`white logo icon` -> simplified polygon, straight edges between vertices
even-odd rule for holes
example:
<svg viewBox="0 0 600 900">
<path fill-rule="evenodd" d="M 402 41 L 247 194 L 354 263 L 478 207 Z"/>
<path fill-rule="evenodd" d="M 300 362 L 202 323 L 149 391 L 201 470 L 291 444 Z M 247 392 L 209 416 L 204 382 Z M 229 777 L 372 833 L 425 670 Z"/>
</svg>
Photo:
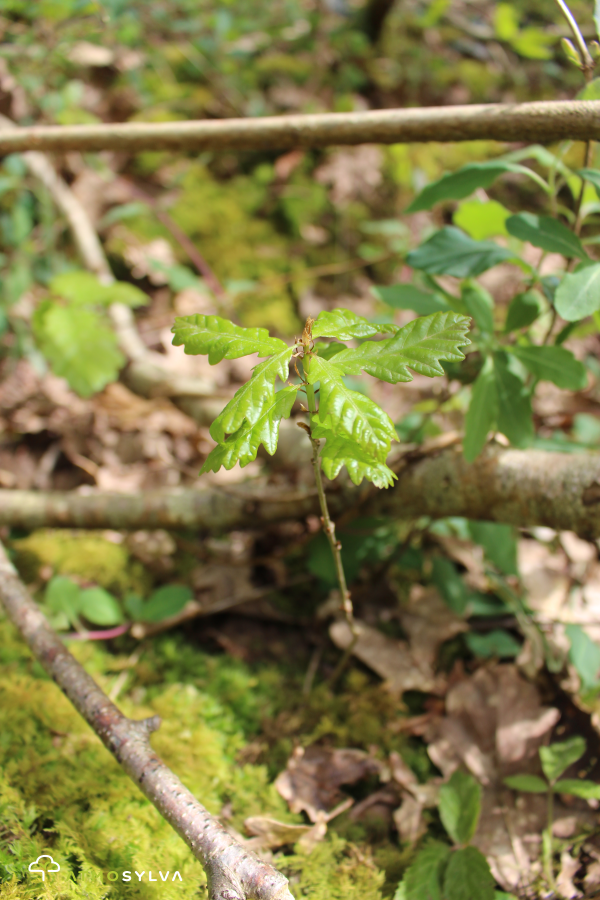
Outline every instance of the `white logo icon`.
<svg viewBox="0 0 600 900">
<path fill-rule="evenodd" d="M 51 864 L 57 868 L 49 868 L 48 873 L 52 872 L 56 872 L 60 871 L 60 866 L 50 855 L 46 854 L 41 854 L 36 860 L 29 864 L 28 870 L 33 873 L 37 873 L 42 875 L 42 880 L 45 881 L 45 872 L 42 868 L 37 869 L 31 868 L 36 865 L 39 864 L 40 860 L 45 858 L 51 860 Z"/>
</svg>

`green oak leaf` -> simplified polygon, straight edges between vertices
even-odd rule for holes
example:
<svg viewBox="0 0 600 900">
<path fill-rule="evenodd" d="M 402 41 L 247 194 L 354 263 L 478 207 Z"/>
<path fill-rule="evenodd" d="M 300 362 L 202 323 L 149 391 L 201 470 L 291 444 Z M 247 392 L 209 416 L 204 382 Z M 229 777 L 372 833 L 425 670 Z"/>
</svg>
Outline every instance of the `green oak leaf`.
<svg viewBox="0 0 600 900">
<path fill-rule="evenodd" d="M 183 345 L 185 354 L 199 354 L 208 355 L 209 364 L 214 365 L 224 359 L 235 359 L 255 353 L 262 357 L 281 352 L 288 347 L 280 338 L 271 337 L 265 328 L 246 328 L 238 326 L 227 320 L 218 316 L 197 315 L 176 318 L 172 331 L 174 335 L 173 342 L 175 346 Z"/>
<path fill-rule="evenodd" d="M 445 373 L 439 360 L 452 361 L 465 359 L 460 347 L 471 343 L 466 336 L 469 324 L 468 318 L 450 311 L 437 313 L 416 319 L 401 328 L 394 337 L 380 341 L 366 341 L 356 348 L 349 348 L 337 354 L 331 364 L 346 374 L 356 374 L 362 369 L 370 375 L 392 384 L 411 381 L 413 376 L 408 367 L 421 374 L 431 377 Z"/>
<path fill-rule="evenodd" d="M 340 369 L 334 364 L 343 354 L 339 353 L 330 361 L 324 360 L 317 356 L 311 357 L 308 368 L 305 360 L 305 374 L 309 383 L 313 385 L 320 381 L 319 418 L 323 424 L 328 426 L 336 435 L 342 434 L 353 438 L 358 445 L 374 456 L 380 461 L 384 461 L 390 449 L 391 441 L 396 439 L 396 432 L 392 421 L 382 409 L 365 395 L 347 388 L 343 381 Z"/>
<path fill-rule="evenodd" d="M 311 430 L 313 438 L 327 440 L 320 452 L 320 457 L 323 470 L 328 479 L 332 480 L 336 478 L 343 465 L 347 468 L 350 478 L 355 485 L 360 485 L 365 477 L 378 488 L 386 488 L 392 486 L 397 477 L 389 467 L 375 458 L 365 450 L 361 448 L 350 438 L 343 435 L 337 435 L 330 429 L 321 424 L 317 415 L 312 415 L 311 420 Z"/>
<path fill-rule="evenodd" d="M 257 421 L 265 407 L 272 403 L 275 395 L 274 384 L 277 375 L 283 381 L 287 380 L 289 361 L 294 351 L 294 347 L 286 347 L 285 349 L 254 367 L 252 376 L 246 383 L 241 386 L 210 427 L 210 434 L 215 441 L 224 442 L 226 434 L 232 434 L 237 431 L 245 420 L 252 425 Z"/>
<path fill-rule="evenodd" d="M 211 471 L 216 472 L 222 467 L 229 470 L 238 462 L 242 468 L 255 459 L 260 445 L 263 444 L 269 455 L 273 455 L 276 449 L 279 433 L 280 419 L 289 417 L 296 395 L 298 386 L 287 386 L 273 396 L 268 404 L 264 406 L 260 415 L 254 423 L 244 421 L 240 428 L 215 447 L 208 456 L 199 474 Z"/>
<path fill-rule="evenodd" d="M 312 338 L 333 337 L 341 341 L 369 337 L 384 332 L 396 331 L 398 326 L 387 324 L 379 324 L 373 323 L 349 310 L 342 308 L 338 308 L 331 311 L 324 311 L 319 314 L 312 327 Z"/>
</svg>

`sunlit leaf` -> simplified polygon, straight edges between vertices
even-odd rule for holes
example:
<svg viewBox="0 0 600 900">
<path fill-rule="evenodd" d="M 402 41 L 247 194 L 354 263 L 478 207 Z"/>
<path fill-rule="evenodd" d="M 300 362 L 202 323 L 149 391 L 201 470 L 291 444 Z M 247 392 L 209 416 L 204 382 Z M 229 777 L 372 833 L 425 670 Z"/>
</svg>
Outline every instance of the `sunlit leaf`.
<svg viewBox="0 0 600 900">
<path fill-rule="evenodd" d="M 544 774 L 550 783 L 554 782 L 574 763 L 583 756 L 586 750 L 586 740 L 580 736 L 575 736 L 565 741 L 545 746 L 539 747 L 539 754 Z"/>
<path fill-rule="evenodd" d="M 567 624 L 565 628 L 566 634 L 570 642 L 569 658 L 581 680 L 582 686 L 586 689 L 596 687 L 600 682 L 600 646 L 590 638 L 580 625 L 574 624 Z"/>
<path fill-rule="evenodd" d="M 373 323 L 349 310 L 342 308 L 338 308 L 331 311 L 324 311 L 319 314 L 312 327 L 312 334 L 313 338 L 322 337 L 332 337 L 342 341 L 372 336 L 390 330 L 395 331 L 397 326 L 382 325 Z"/>
<path fill-rule="evenodd" d="M 568 322 L 575 322 L 592 314 L 600 309 L 600 263 L 580 267 L 577 271 L 565 275 L 556 291 L 555 298 L 555 308 L 559 315 Z"/>
<path fill-rule="evenodd" d="M 86 271 L 74 271 L 60 274 L 54 277 L 49 285 L 51 292 L 75 304 L 84 305 L 109 305 L 115 303 L 120 303 L 134 308 L 147 304 L 150 299 L 145 293 L 135 286 L 129 283 L 116 281 L 110 284 L 102 284 L 96 276 Z"/>
<path fill-rule="evenodd" d="M 227 320 L 218 316 L 195 315 L 176 318 L 172 331 L 174 335 L 173 342 L 175 346 L 183 345 L 186 354 L 199 354 L 208 355 L 209 364 L 214 365 L 224 359 L 236 359 L 246 355 L 257 354 L 262 357 L 281 352 L 288 348 L 285 342 L 278 338 L 271 337 L 266 328 L 246 328 L 238 326 Z"/>
<path fill-rule="evenodd" d="M 600 784 L 592 781 L 580 779 L 561 779 L 554 784 L 553 789 L 555 793 L 567 794 L 588 800 L 593 799 L 597 800 L 600 799 Z"/>
<path fill-rule="evenodd" d="M 507 234 L 505 223 L 510 213 L 501 203 L 492 200 L 484 202 L 474 199 L 462 202 L 452 217 L 453 224 L 460 228 L 475 240 L 484 240 L 488 238 Z"/>
<path fill-rule="evenodd" d="M 280 419 L 289 417 L 297 392 L 297 387 L 288 386 L 278 392 L 263 409 L 258 419 L 253 424 L 245 421 L 243 425 L 210 452 L 201 470 L 200 474 L 210 471 L 217 472 L 222 466 L 226 469 L 231 469 L 238 461 L 242 468 L 255 459 L 260 445 L 263 444 L 268 454 L 273 455 L 277 447 Z"/>
<path fill-rule="evenodd" d="M 79 610 L 84 617 L 95 625 L 108 626 L 113 626 L 122 623 L 123 619 L 123 613 L 115 597 L 99 586 L 80 591 Z"/>
<path fill-rule="evenodd" d="M 327 439 L 321 451 L 322 468 L 328 479 L 333 480 L 339 473 L 343 465 L 347 468 L 350 478 L 355 485 L 360 485 L 365 477 L 379 488 L 391 487 L 397 476 L 393 472 L 385 463 L 379 461 L 365 450 L 360 447 L 350 438 L 334 434 L 331 430 L 320 424 L 318 417 L 313 415 L 311 425 L 313 437 L 317 439 Z"/>
</svg>

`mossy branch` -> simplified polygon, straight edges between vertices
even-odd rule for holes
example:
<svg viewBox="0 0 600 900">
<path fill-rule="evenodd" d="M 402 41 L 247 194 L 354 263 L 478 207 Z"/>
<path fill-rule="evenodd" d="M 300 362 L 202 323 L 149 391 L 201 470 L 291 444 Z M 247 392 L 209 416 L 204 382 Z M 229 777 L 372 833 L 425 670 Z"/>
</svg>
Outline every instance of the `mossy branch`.
<svg viewBox="0 0 600 900">
<path fill-rule="evenodd" d="M 138 722 L 124 716 L 64 646 L 30 596 L 0 544 L 0 600 L 9 617 L 26 641 L 34 655 L 134 782 L 187 844 L 206 870 L 210 900 L 294 900 L 285 877 L 237 842 L 201 804 L 152 750 L 148 736 L 161 725 L 158 715 Z"/>
</svg>

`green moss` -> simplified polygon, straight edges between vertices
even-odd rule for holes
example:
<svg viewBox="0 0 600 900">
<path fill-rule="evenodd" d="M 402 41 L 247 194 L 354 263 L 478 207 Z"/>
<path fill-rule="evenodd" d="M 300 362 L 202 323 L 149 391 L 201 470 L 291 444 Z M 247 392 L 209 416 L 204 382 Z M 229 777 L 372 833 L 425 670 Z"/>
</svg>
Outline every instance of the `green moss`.
<svg viewBox="0 0 600 900">
<path fill-rule="evenodd" d="M 297 900 L 308 898 L 312 900 L 381 900 L 382 894 L 380 889 L 383 884 L 385 876 L 369 863 L 361 853 L 357 853 L 354 847 L 339 836 L 331 835 L 328 840 L 317 845 L 311 853 L 299 852 L 290 858 L 280 859 L 278 863 L 291 880 L 291 889 Z"/>
<path fill-rule="evenodd" d="M 151 587 L 151 579 L 140 562 L 131 558 L 125 545 L 110 542 L 99 533 L 44 529 L 12 542 L 12 547 L 16 552 L 15 563 L 25 581 L 30 582 L 38 578 L 41 566 L 51 566 L 55 574 L 73 575 L 88 580 L 120 595 L 131 591 L 145 595 Z"/>
</svg>

